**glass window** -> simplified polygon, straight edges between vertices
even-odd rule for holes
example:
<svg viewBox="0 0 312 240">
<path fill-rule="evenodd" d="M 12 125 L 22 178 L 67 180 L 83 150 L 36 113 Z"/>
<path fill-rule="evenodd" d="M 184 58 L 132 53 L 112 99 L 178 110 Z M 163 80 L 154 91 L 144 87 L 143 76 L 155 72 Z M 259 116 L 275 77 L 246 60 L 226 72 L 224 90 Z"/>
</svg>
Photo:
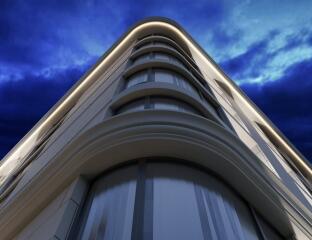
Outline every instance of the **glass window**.
<svg viewBox="0 0 312 240">
<path fill-rule="evenodd" d="M 180 60 L 173 56 L 169 54 L 160 52 L 157 52 L 154 54 L 154 58 L 158 60 L 163 60 L 168 61 L 172 63 L 176 64 L 182 67 L 186 68 L 185 66 Z"/>
<path fill-rule="evenodd" d="M 153 179 L 153 234 L 154 240 L 163 239 L 201 239 L 230 240 L 234 239 L 239 240 L 259 240 L 255 226 L 255 223 L 247 206 L 221 182 L 200 171 L 188 167 L 171 164 L 155 163 L 146 168 Z"/>
<path fill-rule="evenodd" d="M 127 103 L 125 104 L 118 109 L 116 110 L 116 114 L 131 112 L 137 111 L 141 111 L 145 109 L 150 109 L 167 110 L 178 111 L 187 113 L 191 113 L 199 115 L 201 115 L 198 111 L 188 104 L 182 101 L 181 101 L 171 98 L 159 96 L 160 97 L 154 96 L 151 97 L 147 97 L 132 101 L 133 102 Z"/>
<path fill-rule="evenodd" d="M 169 61 L 171 58 L 171 56 L 167 54 L 159 52 L 156 52 L 154 55 L 155 59 L 164 60 L 165 60 Z"/>
<path fill-rule="evenodd" d="M 133 60 L 133 64 L 136 64 L 141 63 L 149 59 L 150 59 L 150 53 L 146 53 L 148 54 L 143 54 L 139 56 Z"/>
<path fill-rule="evenodd" d="M 153 107 L 154 109 L 165 110 L 169 110 L 178 111 L 180 110 L 179 106 L 178 101 L 176 101 L 172 99 L 157 97 L 153 97 L 155 98 L 152 98 Z"/>
<path fill-rule="evenodd" d="M 184 90 L 189 91 L 197 95 L 198 95 L 198 91 L 197 90 L 190 82 L 180 75 L 176 73 L 163 69 L 156 69 L 154 70 L 155 74 L 155 81 L 158 82 L 164 82 L 176 85 L 177 86 L 184 89 Z"/>
<path fill-rule="evenodd" d="M 198 96 L 199 96 L 199 94 L 196 88 L 186 79 L 180 75 L 174 72 L 164 69 L 154 69 L 153 72 L 155 77 L 154 80 L 156 82 L 160 82 L 172 84 L 177 86 Z M 148 71 L 146 70 L 135 74 L 131 76 L 126 80 L 126 84 L 125 88 L 128 88 L 148 81 Z"/>
<path fill-rule="evenodd" d="M 181 76 L 180 75 L 176 75 L 176 78 L 179 86 L 184 89 L 193 93 L 197 95 L 199 95 L 197 89 L 187 80 Z"/>
<path fill-rule="evenodd" d="M 174 73 L 167 70 L 161 69 L 156 69 L 155 71 L 154 69 L 155 75 L 155 82 L 162 82 L 166 83 L 175 84 L 174 77 Z"/>
<path fill-rule="evenodd" d="M 170 110 L 183 112 L 187 113 L 191 113 L 199 115 L 201 115 L 199 112 L 188 104 L 182 101 L 180 101 L 176 99 L 164 97 L 151 97 L 151 103 L 153 104 L 152 108 L 156 109 L 165 110 Z"/>
<path fill-rule="evenodd" d="M 119 170 L 102 178 L 93 185 L 91 198 L 88 204 L 88 212 L 85 217 L 84 222 L 85 222 L 84 227 L 80 234 L 80 239 L 86 240 L 91 239 L 97 239 L 110 240 L 112 239 L 131 240 L 132 222 L 134 207 L 136 187 L 136 167 L 130 167 L 128 168 Z"/>
<path fill-rule="evenodd" d="M 190 177 L 191 173 L 182 167 L 166 164 L 152 164 L 148 170 L 150 175 L 153 179 L 153 227 L 153 240 L 170 240 L 174 239 L 185 240 L 193 239 L 200 240 L 204 240 L 200 219 L 200 214 L 197 205 L 196 196 L 194 190 L 194 185 L 191 181 L 178 179 L 183 176 L 183 179 Z M 178 174 L 173 172 L 178 171 Z"/>
<path fill-rule="evenodd" d="M 93 186 L 83 216 L 79 239 L 101 239 L 106 240 L 117 239 L 128 240 L 132 239 L 149 240 L 170 240 L 174 239 L 185 240 L 193 239 L 200 240 L 210 239 L 215 240 L 258 240 L 263 239 L 262 233 L 268 239 L 282 239 L 274 229 L 260 218 L 255 221 L 247 204 L 223 182 L 204 172 L 187 166 L 165 162 L 141 162 L 136 165 L 117 170 L 97 180 Z M 257 222 L 262 231 L 257 231 Z"/>
<path fill-rule="evenodd" d="M 143 98 L 141 99 L 135 100 L 129 103 L 127 103 L 120 107 L 116 112 L 116 114 L 131 112 L 144 110 L 145 108 L 145 99 Z"/>
<path fill-rule="evenodd" d="M 148 72 L 146 71 L 143 71 L 136 73 L 129 77 L 126 82 L 126 88 L 127 88 L 143 83 L 148 81 Z"/>
<path fill-rule="evenodd" d="M 174 57 L 173 57 L 169 60 L 172 62 L 175 64 L 176 64 L 186 69 L 187 69 L 185 65 L 178 59 Z"/>
</svg>

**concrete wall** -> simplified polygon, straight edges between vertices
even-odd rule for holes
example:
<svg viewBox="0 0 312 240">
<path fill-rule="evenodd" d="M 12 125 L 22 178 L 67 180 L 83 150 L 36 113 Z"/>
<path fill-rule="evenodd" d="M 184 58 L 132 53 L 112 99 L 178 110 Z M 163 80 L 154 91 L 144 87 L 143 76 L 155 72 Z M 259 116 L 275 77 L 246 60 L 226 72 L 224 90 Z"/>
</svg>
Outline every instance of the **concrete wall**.
<svg viewBox="0 0 312 240">
<path fill-rule="evenodd" d="M 54 239 L 60 240 L 67 239 L 71 228 L 79 209 L 83 203 L 84 197 L 87 190 L 87 184 L 82 178 L 77 179 L 60 194 L 53 200 L 42 210 L 39 213 L 34 219 L 29 222 L 29 224 L 13 239 L 20 240 L 43 240 Z"/>
<path fill-rule="evenodd" d="M 69 112 L 65 120 L 52 136 L 48 143 L 37 159 L 33 161 L 27 169 L 23 177 L 14 190 L 6 200 L 7 201 L 14 196 L 14 194 L 23 188 L 25 184 L 33 178 L 40 169 L 44 168 L 50 161 L 54 157 L 61 152 L 64 147 L 81 134 L 97 124 L 103 121 L 109 112 L 109 104 L 116 91 L 120 79 L 127 63 L 127 60 L 131 52 L 132 48 L 129 48 L 123 55 L 119 57 L 117 61 L 111 66 L 109 70 L 102 75 L 81 97 L 73 108 Z"/>
<path fill-rule="evenodd" d="M 294 196 L 298 198 L 305 207 L 312 210 L 312 197 L 308 190 L 294 172 L 285 161 L 277 149 L 263 133 L 261 133 L 256 125 L 256 122 L 262 122 L 242 101 L 234 92 L 232 93 L 233 99 L 228 95 L 224 91 L 217 83 L 217 81 L 222 81 L 216 72 L 211 68 L 207 64 L 196 52 L 193 52 L 193 57 L 209 85 L 220 105 L 224 110 L 238 137 L 243 141 L 265 166 L 264 170 L 268 172 L 268 176 L 273 175 L 277 178 L 292 192 Z"/>
</svg>

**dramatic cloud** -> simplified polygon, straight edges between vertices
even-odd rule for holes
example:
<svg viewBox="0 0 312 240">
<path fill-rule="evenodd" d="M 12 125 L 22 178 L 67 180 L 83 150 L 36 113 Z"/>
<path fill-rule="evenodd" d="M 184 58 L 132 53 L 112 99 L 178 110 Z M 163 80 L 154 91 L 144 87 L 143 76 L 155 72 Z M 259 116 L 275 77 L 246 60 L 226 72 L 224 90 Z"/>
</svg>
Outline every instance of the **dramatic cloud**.
<svg viewBox="0 0 312 240">
<path fill-rule="evenodd" d="M 76 80 L 80 78 L 86 69 L 72 67 L 65 70 L 39 75 L 25 74 L 22 79 L 0 83 L 0 147 L 0 156 L 2 156 L 10 150 L 36 123 L 65 93 L 73 84 L 75 79 Z"/>
<path fill-rule="evenodd" d="M 312 77 L 310 76 L 312 71 L 312 58 L 295 64 L 286 69 L 282 78 L 262 85 L 248 84 L 240 85 L 243 89 L 251 98 L 278 127 L 302 152 L 307 158 L 312 159 L 312 114 L 311 110 L 312 96 L 311 92 L 312 86 Z"/>
<path fill-rule="evenodd" d="M 240 80 L 248 78 L 249 79 L 253 79 L 253 82 L 256 82 L 257 79 L 261 74 L 264 68 L 275 54 L 274 52 L 270 54 L 266 52 L 270 41 L 273 38 L 278 34 L 277 31 L 273 31 L 268 34 L 268 36 L 264 39 L 251 45 L 245 52 L 223 62 L 221 62 L 221 65 L 225 71 L 231 75 L 235 79 L 240 79 Z"/>
<path fill-rule="evenodd" d="M 146 1 L 98 0 L 66 0 L 62 1 L 46 0 L 13 1 L 1 0 L 0 6 L 0 158 L 13 146 L 93 63 L 134 23 L 147 16 L 161 16 L 171 18 L 183 26 L 199 43 L 250 96 L 296 145 L 310 158 L 312 154 L 311 143 L 311 125 L 312 117 L 309 112 L 311 85 L 312 31 L 312 19 L 311 15 L 312 1 L 304 0 L 300 2 L 285 0 L 282 5 L 278 0 L 253 1 L 247 0 L 232 1 L 228 0 L 200 0 L 196 1 L 180 0 L 169 0 L 162 4 L 155 0 Z"/>
</svg>

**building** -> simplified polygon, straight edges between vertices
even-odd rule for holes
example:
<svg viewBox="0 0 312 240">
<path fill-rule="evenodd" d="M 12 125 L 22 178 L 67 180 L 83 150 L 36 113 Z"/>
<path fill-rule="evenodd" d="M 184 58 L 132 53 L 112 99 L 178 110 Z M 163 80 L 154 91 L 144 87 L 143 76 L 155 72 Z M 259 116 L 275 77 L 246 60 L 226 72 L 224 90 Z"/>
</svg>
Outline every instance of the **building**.
<svg viewBox="0 0 312 240">
<path fill-rule="evenodd" d="M 34 127 L 2 160 L 0 168 L 0 239 L 130 239 L 134 240 L 209 239 L 301 239 L 312 239 L 311 167 L 305 159 L 251 101 L 180 26 L 168 19 L 154 18 L 142 22 L 130 29 Z"/>
</svg>

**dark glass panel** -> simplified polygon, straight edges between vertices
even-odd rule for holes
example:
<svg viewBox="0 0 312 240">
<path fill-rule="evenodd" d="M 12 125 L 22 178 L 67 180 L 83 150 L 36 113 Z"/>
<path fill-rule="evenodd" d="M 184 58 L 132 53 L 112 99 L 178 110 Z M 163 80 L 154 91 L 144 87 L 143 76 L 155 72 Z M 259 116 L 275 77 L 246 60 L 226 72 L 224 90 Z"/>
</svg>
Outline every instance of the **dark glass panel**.
<svg viewBox="0 0 312 240">
<path fill-rule="evenodd" d="M 147 71 L 142 71 L 134 74 L 129 77 L 126 81 L 126 88 L 130 88 L 131 87 L 148 81 L 148 71 L 146 70 Z"/>
</svg>

